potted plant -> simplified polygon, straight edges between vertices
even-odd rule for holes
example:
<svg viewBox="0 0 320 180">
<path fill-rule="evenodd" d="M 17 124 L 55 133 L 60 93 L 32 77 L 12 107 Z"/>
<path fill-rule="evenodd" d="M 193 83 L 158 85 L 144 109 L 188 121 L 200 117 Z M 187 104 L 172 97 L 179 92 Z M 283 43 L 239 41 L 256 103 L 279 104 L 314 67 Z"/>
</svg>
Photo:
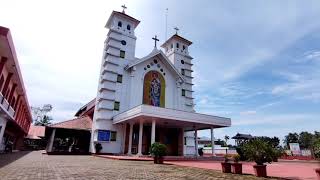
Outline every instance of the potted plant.
<svg viewBox="0 0 320 180">
<path fill-rule="evenodd" d="M 242 174 L 242 163 L 239 163 L 241 157 L 239 156 L 241 155 L 235 154 L 237 155 L 233 155 L 233 159 L 234 163 L 231 164 L 231 167 L 232 173 L 238 174 Z"/>
<path fill-rule="evenodd" d="M 265 177 L 267 176 L 267 172 L 265 163 L 271 163 L 277 154 L 276 151 L 276 149 L 271 146 L 271 145 L 264 141 L 259 139 L 253 139 L 243 145 L 245 146 L 243 147 L 244 151 L 244 155 L 250 160 L 256 162 L 256 165 L 253 166 L 256 176 L 261 177 Z"/>
<path fill-rule="evenodd" d="M 225 155 L 224 156 L 224 162 L 221 162 L 222 170 L 223 173 L 231 173 L 231 163 L 229 161 L 229 155 L 227 154 Z"/>
<path fill-rule="evenodd" d="M 154 158 L 154 163 L 157 164 L 163 164 L 163 156 L 167 155 L 166 154 L 166 146 L 163 144 L 156 142 L 151 145 L 151 149 L 150 152 L 151 154 Z"/>
<path fill-rule="evenodd" d="M 320 179 L 320 168 L 316 168 L 315 171 L 316 172 L 319 179 Z"/>
<path fill-rule="evenodd" d="M 95 146 L 96 154 L 99 154 L 100 153 L 102 149 L 102 145 L 100 143 L 96 143 Z"/>
</svg>

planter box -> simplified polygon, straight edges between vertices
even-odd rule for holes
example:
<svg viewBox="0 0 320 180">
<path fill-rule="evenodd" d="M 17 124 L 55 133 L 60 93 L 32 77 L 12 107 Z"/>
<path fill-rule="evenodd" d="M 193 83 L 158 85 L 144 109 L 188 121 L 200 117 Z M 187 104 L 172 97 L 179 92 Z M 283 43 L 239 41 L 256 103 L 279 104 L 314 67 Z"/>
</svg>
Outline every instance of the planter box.
<svg viewBox="0 0 320 180">
<path fill-rule="evenodd" d="M 258 177 L 267 177 L 267 174 L 266 165 L 255 165 L 253 166 L 255 173 L 255 175 Z"/>
<path fill-rule="evenodd" d="M 163 164 L 164 158 L 162 157 L 154 157 L 154 164 Z"/>
<path fill-rule="evenodd" d="M 232 173 L 237 174 L 242 174 L 242 163 L 232 163 L 231 166 Z"/>
<path fill-rule="evenodd" d="M 225 173 L 231 173 L 231 163 L 226 162 L 222 162 L 221 164 L 222 168 L 222 172 Z"/>
<path fill-rule="evenodd" d="M 318 179 L 320 179 L 320 168 L 316 168 L 318 169 L 315 169 L 315 171 L 317 175 Z"/>
</svg>

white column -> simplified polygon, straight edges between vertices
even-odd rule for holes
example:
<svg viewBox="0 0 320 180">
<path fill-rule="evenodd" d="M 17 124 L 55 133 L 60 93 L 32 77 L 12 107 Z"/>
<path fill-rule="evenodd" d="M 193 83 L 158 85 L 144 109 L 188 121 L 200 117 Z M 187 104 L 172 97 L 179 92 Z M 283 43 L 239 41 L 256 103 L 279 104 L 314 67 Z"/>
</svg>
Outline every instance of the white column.
<svg viewBox="0 0 320 180">
<path fill-rule="evenodd" d="M 123 138 L 122 147 L 122 154 L 124 154 L 125 150 L 126 136 L 127 123 L 124 123 L 123 128 L 123 136 L 122 140 Z"/>
<path fill-rule="evenodd" d="M 211 142 L 212 152 L 212 156 L 215 156 L 214 147 L 214 133 L 213 129 L 215 128 L 211 127 Z"/>
<path fill-rule="evenodd" d="M 2 144 L 4 132 L 6 127 L 7 120 L 2 118 L 1 116 L 0 123 L 1 128 L 0 131 L 0 151 L 4 150 L 5 148 L 3 142 Z"/>
<path fill-rule="evenodd" d="M 155 134 L 156 122 L 153 118 L 152 123 L 151 136 L 151 146 L 155 141 Z"/>
<path fill-rule="evenodd" d="M 142 155 L 142 143 L 143 129 L 143 123 L 144 122 L 140 121 L 139 130 L 139 137 L 138 150 L 138 154 L 136 155 Z"/>
<path fill-rule="evenodd" d="M 52 151 L 54 140 L 56 129 L 53 129 L 49 142 L 49 144 L 47 152 L 52 152 Z"/>
<path fill-rule="evenodd" d="M 198 141 L 197 128 L 196 127 L 194 128 L 195 134 L 195 156 L 198 156 Z"/>
<path fill-rule="evenodd" d="M 182 140 L 183 146 L 182 144 L 183 152 L 183 157 L 185 154 L 185 137 L 184 128 L 182 128 Z"/>
<path fill-rule="evenodd" d="M 133 128 L 133 123 L 130 123 L 129 139 L 128 152 L 127 154 L 130 155 L 132 154 L 132 142 Z"/>
</svg>

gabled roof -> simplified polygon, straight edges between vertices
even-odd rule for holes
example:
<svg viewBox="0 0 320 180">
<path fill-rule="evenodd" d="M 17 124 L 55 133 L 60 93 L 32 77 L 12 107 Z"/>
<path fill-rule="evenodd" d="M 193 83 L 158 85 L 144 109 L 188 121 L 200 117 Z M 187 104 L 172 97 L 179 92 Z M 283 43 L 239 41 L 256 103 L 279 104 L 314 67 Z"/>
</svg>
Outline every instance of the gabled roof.
<svg viewBox="0 0 320 180">
<path fill-rule="evenodd" d="M 173 71 L 174 72 L 181 78 L 184 83 L 185 81 L 185 79 L 184 78 L 179 71 L 171 62 L 167 57 L 161 50 L 155 49 L 150 53 L 150 54 L 140 59 L 138 59 L 135 61 L 129 64 L 125 67 L 125 70 L 127 70 L 133 67 L 134 66 L 135 66 L 148 60 L 156 56 L 160 57 L 165 60 L 163 61 L 169 65 L 169 66 Z"/>
<path fill-rule="evenodd" d="M 166 41 L 160 46 L 164 48 L 168 42 L 169 43 L 172 39 L 176 39 L 181 41 L 187 44 L 187 46 L 191 45 L 192 43 L 192 42 L 176 34 L 174 34 L 174 35 L 170 37 L 167 41 Z"/>
<path fill-rule="evenodd" d="M 28 134 L 26 138 L 29 139 L 42 139 L 39 137 L 45 137 L 45 128 L 47 127 L 43 126 L 37 126 L 31 125 L 29 129 Z"/>
<path fill-rule="evenodd" d="M 233 137 L 231 138 L 234 139 L 246 139 L 244 140 L 248 139 L 252 139 L 254 137 L 252 135 L 248 134 L 242 134 L 238 133 Z"/>
<path fill-rule="evenodd" d="M 127 19 L 133 23 L 135 29 L 137 27 L 140 22 L 140 21 L 122 12 L 114 11 L 113 11 L 110 16 L 105 26 L 105 27 L 109 27 L 111 23 L 111 18 L 112 20 L 113 16 L 117 15 L 126 19 Z"/>
<path fill-rule="evenodd" d="M 71 129 L 89 130 L 91 130 L 92 126 L 92 121 L 90 117 L 88 116 L 85 116 L 81 117 L 65 121 L 53 124 L 48 127 L 56 128 Z"/>
<path fill-rule="evenodd" d="M 75 116 L 78 117 L 83 115 L 88 111 L 95 107 L 95 101 L 96 99 L 95 98 L 83 106 L 76 112 Z"/>
</svg>

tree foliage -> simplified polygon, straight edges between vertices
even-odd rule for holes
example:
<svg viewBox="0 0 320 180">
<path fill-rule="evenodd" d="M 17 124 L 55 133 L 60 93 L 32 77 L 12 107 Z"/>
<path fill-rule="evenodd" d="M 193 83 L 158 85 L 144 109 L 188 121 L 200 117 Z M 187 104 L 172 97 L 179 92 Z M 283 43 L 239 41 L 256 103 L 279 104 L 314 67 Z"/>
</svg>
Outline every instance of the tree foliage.
<svg viewBox="0 0 320 180">
<path fill-rule="evenodd" d="M 262 165 L 267 162 L 270 163 L 279 157 L 279 154 L 276 148 L 274 148 L 271 144 L 264 140 L 262 139 L 256 138 L 249 141 L 243 145 L 243 150 L 244 156 L 248 158 L 250 160 L 256 162 L 257 165 Z"/>
<path fill-rule="evenodd" d="M 34 121 L 34 125 L 41 126 L 46 126 L 51 124 L 52 119 L 53 118 L 48 115 L 47 115 L 53 108 L 51 104 L 46 104 L 42 106 L 44 107 L 31 107 Z"/>
<path fill-rule="evenodd" d="M 298 143 L 299 137 L 300 136 L 296 133 L 289 133 L 289 134 L 285 136 L 284 142 L 287 146 L 288 147 L 289 147 L 289 143 Z"/>
</svg>

